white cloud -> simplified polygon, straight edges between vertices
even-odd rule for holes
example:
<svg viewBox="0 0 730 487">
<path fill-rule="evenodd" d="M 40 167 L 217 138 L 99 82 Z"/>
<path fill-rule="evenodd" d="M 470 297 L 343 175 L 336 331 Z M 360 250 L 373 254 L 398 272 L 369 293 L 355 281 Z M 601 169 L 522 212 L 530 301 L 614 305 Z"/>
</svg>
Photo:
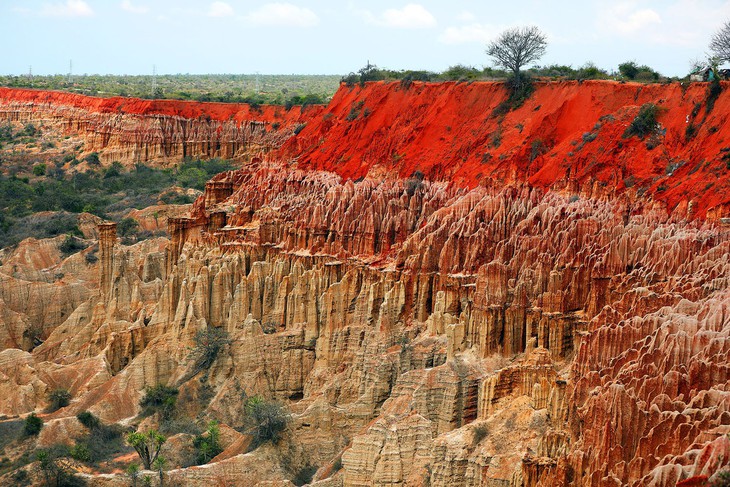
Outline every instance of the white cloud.
<svg viewBox="0 0 730 487">
<path fill-rule="evenodd" d="M 219 1 L 214 1 L 210 6 L 207 15 L 211 17 L 228 17 L 234 15 L 234 11 L 232 7 L 227 3 Z"/>
<path fill-rule="evenodd" d="M 710 34 L 726 16 L 730 3 L 726 1 L 719 4 L 694 0 L 676 0 L 657 10 L 646 8 L 637 0 L 625 0 L 618 3 L 606 5 L 599 13 L 600 20 L 597 24 L 597 31 L 604 36 L 617 36 L 658 45 L 702 48 L 706 45 Z"/>
<path fill-rule="evenodd" d="M 366 21 L 374 24 L 392 28 L 409 29 L 427 28 L 435 26 L 437 22 L 434 16 L 425 8 L 419 4 L 408 4 L 399 9 L 393 8 L 386 10 L 377 16 L 368 11 L 357 11 Z"/>
<path fill-rule="evenodd" d="M 64 3 L 44 4 L 40 11 L 40 15 L 51 16 L 78 17 L 89 16 L 93 16 L 94 13 L 90 6 L 83 0 L 68 0 Z"/>
<path fill-rule="evenodd" d="M 471 24 L 458 27 L 450 27 L 446 28 L 439 37 L 439 41 L 445 44 L 486 43 L 495 37 L 499 32 L 494 26 L 476 23 Z"/>
<path fill-rule="evenodd" d="M 476 21 L 476 16 L 472 13 L 468 11 L 464 10 L 463 9 L 456 17 L 457 20 L 461 22 L 472 22 Z"/>
<path fill-rule="evenodd" d="M 661 44 L 696 48 L 700 46 L 704 47 L 709 40 L 710 34 L 720 27 L 730 9 L 730 1 L 726 1 L 719 4 L 712 2 L 697 2 L 697 0 L 678 0 L 668 6 L 662 13 L 661 26 L 657 25 L 651 32 L 650 41 Z"/>
<path fill-rule="evenodd" d="M 608 2 L 599 12 L 597 23 L 600 29 L 611 34 L 623 36 L 638 36 L 645 35 L 651 30 L 653 26 L 662 23 L 662 18 L 655 10 L 648 8 L 642 8 L 637 0 L 627 0 L 618 2 Z"/>
<path fill-rule="evenodd" d="M 400 9 L 388 9 L 383 13 L 382 18 L 385 24 L 390 27 L 401 28 L 426 28 L 436 25 L 436 20 L 432 14 L 422 6 L 418 4 L 409 4 Z"/>
<path fill-rule="evenodd" d="M 645 29 L 653 24 L 661 24 L 661 17 L 657 12 L 651 9 L 644 9 L 634 10 L 627 8 L 627 4 L 618 4 L 616 9 L 613 10 L 606 20 L 612 28 L 623 34 L 632 34 L 643 29 Z"/>
<path fill-rule="evenodd" d="M 312 27 L 319 23 L 319 18 L 312 10 L 303 7 L 299 7 L 289 3 L 270 3 L 264 5 L 245 16 L 245 19 L 252 24 L 268 26 Z"/>
<path fill-rule="evenodd" d="M 131 13 L 140 14 L 144 14 L 150 11 L 147 6 L 139 6 L 132 4 L 132 2 L 128 0 L 121 1 L 121 8 L 126 11 Z"/>
</svg>

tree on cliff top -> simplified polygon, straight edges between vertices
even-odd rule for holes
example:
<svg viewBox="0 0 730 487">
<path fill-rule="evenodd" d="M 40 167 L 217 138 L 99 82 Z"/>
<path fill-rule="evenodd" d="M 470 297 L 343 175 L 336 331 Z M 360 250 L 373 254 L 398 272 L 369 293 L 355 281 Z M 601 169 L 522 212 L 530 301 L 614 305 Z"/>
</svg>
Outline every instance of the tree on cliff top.
<svg viewBox="0 0 730 487">
<path fill-rule="evenodd" d="M 525 27 L 517 27 L 506 30 L 500 34 L 498 38 L 488 44 L 486 53 L 495 60 L 495 64 L 500 67 L 510 70 L 516 78 L 519 77 L 520 69 L 527 64 L 537 61 L 545 54 L 547 43 L 546 36 L 535 26 L 529 26 Z"/>
<path fill-rule="evenodd" d="M 547 43 L 546 36 L 535 26 L 511 28 L 501 33 L 497 39 L 488 44 L 486 53 L 493 58 L 497 66 L 510 70 L 512 74 L 506 83 L 509 93 L 509 98 L 498 107 L 494 114 L 500 115 L 505 113 L 511 109 L 519 107 L 532 93 L 532 85 L 528 76 L 520 71 L 522 67 L 539 59 L 545 54 Z"/>
<path fill-rule="evenodd" d="M 718 59 L 720 63 L 730 61 L 730 19 L 716 32 L 713 35 L 709 46 L 714 56 Z"/>
</svg>

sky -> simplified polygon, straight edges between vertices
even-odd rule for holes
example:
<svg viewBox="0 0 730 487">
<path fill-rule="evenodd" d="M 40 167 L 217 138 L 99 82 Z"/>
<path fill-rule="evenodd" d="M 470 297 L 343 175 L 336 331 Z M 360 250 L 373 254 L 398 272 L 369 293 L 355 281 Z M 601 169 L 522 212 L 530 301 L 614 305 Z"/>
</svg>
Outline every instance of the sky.
<svg viewBox="0 0 730 487">
<path fill-rule="evenodd" d="M 414 1 L 237 0 L 199 1 L 185 0 L 0 0 L 0 74 L 66 74 L 71 60 L 73 74 L 151 74 L 154 66 L 158 74 L 190 73 L 343 74 L 355 71 L 370 61 L 381 68 L 443 70 L 456 63 L 480 67 L 493 65 L 485 52 L 486 44 L 506 28 L 534 24 L 548 35 L 548 53 L 537 63 L 541 65 L 560 64 L 578 67 L 590 62 L 609 71 L 628 60 L 648 65 L 668 76 L 688 74 L 691 59 L 705 59 L 710 36 L 730 18 L 730 0 L 600 0 L 568 1 L 546 0 L 494 1 L 484 0 Z"/>
</svg>

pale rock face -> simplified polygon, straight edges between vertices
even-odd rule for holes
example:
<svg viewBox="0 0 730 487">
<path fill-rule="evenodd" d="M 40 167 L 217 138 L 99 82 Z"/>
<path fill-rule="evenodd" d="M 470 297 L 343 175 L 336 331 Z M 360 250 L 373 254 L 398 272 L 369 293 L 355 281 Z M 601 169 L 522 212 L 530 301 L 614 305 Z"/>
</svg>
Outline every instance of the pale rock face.
<svg viewBox="0 0 730 487">
<path fill-rule="evenodd" d="M 15 248 L 4 253 L 0 267 L 0 343 L 3 347 L 18 348 L 30 350 L 51 333 L 54 328 L 63 322 L 85 301 L 94 293 L 93 289 L 97 286 L 98 272 L 95 265 L 89 264 L 85 259 L 85 255 L 93 251 L 92 246 L 65 259 L 59 248 L 66 236 L 43 240 L 26 239 Z"/>
<path fill-rule="evenodd" d="M 200 198 L 185 225 L 172 225 L 181 253 L 164 256 L 165 240 L 151 240 L 126 249 L 113 243 L 99 282 L 109 281 L 109 291 L 80 304 L 34 353 L 10 358 L 2 370 L 8 387 L 24 387 L 29 393 L 5 406 L 10 413 L 26 412 L 44 405 L 45 391 L 74 377 L 74 400 L 58 417 L 88 409 L 107 421 L 126 420 L 136 413 L 143 388 L 159 383 L 182 384 L 192 373 L 185 359 L 194 334 L 209 325 L 227 330 L 231 341 L 206 374 L 213 393 L 206 411 L 232 427 L 243 424 L 242 396 L 257 394 L 287 402 L 294 414 L 292 442 L 313 465 L 327 465 L 341 455 L 342 470 L 328 481 L 354 485 L 481 485 L 500 481 L 517 485 L 596 484 L 608 477 L 619 483 L 664 485 L 695 475 L 712 475 L 728 461 L 722 455 L 729 404 L 725 388 L 728 347 L 726 242 L 718 241 L 713 228 L 666 221 L 649 211 L 626 222 L 609 202 L 569 202 L 560 195 L 529 190 L 519 194 L 477 188 L 468 193 L 425 182 L 410 196 L 397 181 L 341 183 L 328 174 L 287 172 L 265 167 L 222 176 L 234 179 L 230 196 Z M 173 472 L 200 484 L 217 477 L 241 482 L 262 470 L 250 470 L 249 461 L 264 463 L 264 452 L 241 454 L 242 443 L 211 466 Z M 228 207 L 224 227 L 209 227 L 210 214 Z M 332 472 L 323 466 L 314 479 L 324 481 Z M 271 480 L 289 475 L 265 470 Z"/>
<path fill-rule="evenodd" d="M 186 215 L 189 210 L 189 205 L 154 205 L 141 210 L 133 209 L 124 217 L 134 219 L 139 225 L 140 230 L 151 232 L 166 232 L 168 225 L 168 219 L 181 217 Z"/>
<path fill-rule="evenodd" d="M 44 425 L 38 437 L 37 444 L 37 448 L 48 448 L 54 445 L 63 444 L 67 446 L 73 446 L 73 438 L 78 437 L 85 433 L 86 429 L 74 416 L 70 416 L 44 422 Z"/>
</svg>

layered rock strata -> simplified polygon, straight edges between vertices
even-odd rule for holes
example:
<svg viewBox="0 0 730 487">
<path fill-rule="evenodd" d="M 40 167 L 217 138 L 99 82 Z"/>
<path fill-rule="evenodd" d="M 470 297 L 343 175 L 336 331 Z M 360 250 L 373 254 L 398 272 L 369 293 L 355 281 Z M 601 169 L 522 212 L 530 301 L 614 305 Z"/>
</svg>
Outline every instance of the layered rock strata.
<svg viewBox="0 0 730 487">
<path fill-rule="evenodd" d="M 139 162 L 172 165 L 184 158 L 218 158 L 246 160 L 278 148 L 291 134 L 296 125 L 321 108 L 313 107 L 303 110 L 299 106 L 286 111 L 283 107 L 265 106 L 256 108 L 243 104 L 204 103 L 169 100 L 143 100 L 131 98 L 97 98 L 67 93 L 0 88 L 0 120 L 43 123 L 53 127 L 65 134 L 77 134 L 83 137 L 85 153 L 97 152 L 103 164 L 118 161 L 128 166 Z"/>
</svg>

